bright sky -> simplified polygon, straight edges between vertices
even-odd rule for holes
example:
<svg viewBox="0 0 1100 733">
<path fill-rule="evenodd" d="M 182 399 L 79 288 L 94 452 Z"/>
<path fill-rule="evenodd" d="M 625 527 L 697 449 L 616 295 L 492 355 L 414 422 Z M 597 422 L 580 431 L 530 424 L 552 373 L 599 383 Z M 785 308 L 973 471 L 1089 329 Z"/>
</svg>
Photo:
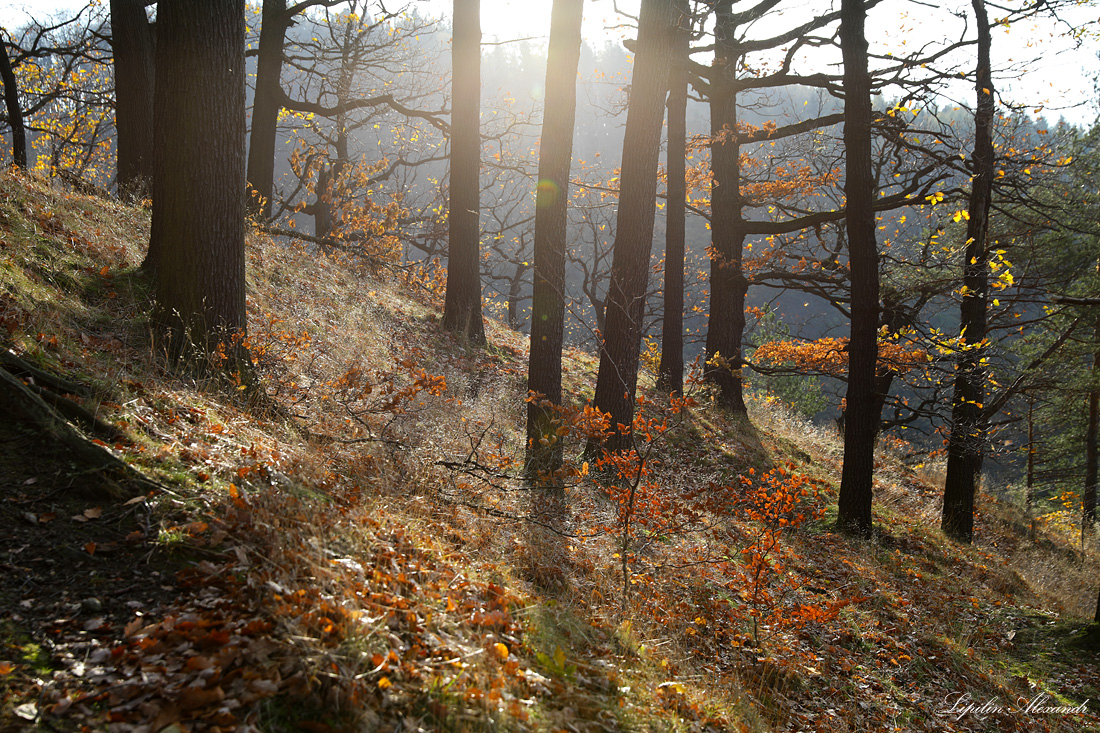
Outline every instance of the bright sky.
<svg viewBox="0 0 1100 733">
<path fill-rule="evenodd" d="M 1048 118 L 1055 120 L 1061 113 L 1073 122 L 1090 123 L 1096 114 L 1094 78 L 1100 70 L 1095 43 L 1086 42 L 1084 50 L 1066 51 L 1069 44 L 1060 34 L 1060 29 L 1047 24 L 1042 26 L 1015 27 L 1008 31 L 1000 29 L 994 35 L 994 53 L 1000 63 L 1037 58 L 1023 81 L 997 80 L 999 87 L 1015 100 L 1049 100 Z M 549 33 L 552 0 L 480 0 L 483 37 L 487 43 L 521 38 L 545 39 Z M 868 34 L 872 41 L 872 51 L 905 42 L 909 45 L 934 38 L 930 33 L 947 34 L 943 24 L 928 22 L 929 10 L 927 4 L 894 0 L 881 4 L 871 11 L 868 20 Z M 636 15 L 640 0 L 587 0 L 585 7 L 584 36 L 596 47 L 608 41 L 617 43 L 633 32 L 623 26 L 625 20 L 614 11 L 616 7 Z M 26 21 L 29 14 L 51 14 L 55 11 L 71 11 L 84 5 L 84 0 L 0 0 L 0 24 L 16 26 Z M 1065 17 L 1075 25 L 1100 22 L 1100 9 L 1094 5 L 1065 11 Z M 413 3 L 429 15 L 449 15 L 453 0 L 419 0 Z M 779 22 L 791 24 L 790 15 L 797 15 L 799 21 L 821 6 L 821 0 L 802 0 Z M 387 7 L 394 8 L 400 0 L 388 0 Z M 1056 110 L 1086 101 L 1074 109 Z M 990 14 L 995 17 L 997 11 L 991 8 Z"/>
</svg>

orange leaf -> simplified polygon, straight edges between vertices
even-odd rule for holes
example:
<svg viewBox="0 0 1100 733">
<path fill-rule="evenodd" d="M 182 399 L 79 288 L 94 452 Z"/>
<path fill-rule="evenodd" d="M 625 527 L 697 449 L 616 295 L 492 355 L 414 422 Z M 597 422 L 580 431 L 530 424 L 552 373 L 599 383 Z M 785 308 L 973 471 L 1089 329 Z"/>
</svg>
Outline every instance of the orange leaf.
<svg viewBox="0 0 1100 733">
<path fill-rule="evenodd" d="M 85 544 L 83 548 L 89 555 L 94 555 L 96 548 L 96 543 L 92 542 L 88 542 L 90 543 Z"/>
</svg>

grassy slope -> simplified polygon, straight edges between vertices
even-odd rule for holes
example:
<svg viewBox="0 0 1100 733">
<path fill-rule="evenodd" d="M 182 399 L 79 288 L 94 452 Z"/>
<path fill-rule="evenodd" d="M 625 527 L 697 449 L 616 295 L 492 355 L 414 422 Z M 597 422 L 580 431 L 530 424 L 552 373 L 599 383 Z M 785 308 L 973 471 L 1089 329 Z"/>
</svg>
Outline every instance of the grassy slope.
<svg viewBox="0 0 1100 733">
<path fill-rule="evenodd" d="M 515 483 L 484 473 L 508 473 L 520 449 L 526 345 L 520 336 L 490 323 L 490 349 L 474 352 L 439 332 L 433 300 L 417 285 L 401 285 L 256 236 L 249 242 L 251 342 L 270 398 L 249 404 L 233 387 L 164 372 L 150 343 L 147 288 L 136 270 L 149 218 L 143 210 L 72 195 L 5 174 L 0 179 L 0 339 L 23 357 L 96 386 L 99 397 L 85 404 L 129 434 L 115 450 L 167 489 L 135 502 L 113 501 L 101 480 L 11 424 L 0 426 L 7 450 L 0 466 L 4 519 L 13 529 L 2 552 L 0 651 L 0 723 L 31 726 L 36 715 L 54 729 L 179 730 L 541 729 L 552 730 L 1082 730 L 1098 718 L 1008 711 L 959 718 L 938 711 L 962 694 L 1009 709 L 1042 692 L 1061 705 L 1100 699 L 1096 657 L 1079 640 L 1098 575 L 1095 555 L 1081 559 L 1052 521 L 1032 543 L 1012 509 L 984 498 L 977 545 L 964 549 L 945 542 L 935 523 L 935 485 L 883 455 L 876 494 L 878 538 L 854 543 L 829 531 L 840 453 L 836 439 L 758 404 L 748 424 L 699 407 L 659 445 L 658 492 L 675 498 L 785 465 L 820 482 L 819 518 L 783 533 L 778 555 L 798 587 L 780 595 L 779 608 L 842 606 L 834 618 L 762 631 L 753 647 L 742 605 L 713 569 L 675 569 L 701 547 L 698 538 L 653 532 L 633 594 L 624 607 L 612 537 L 596 529 L 615 515 L 590 474 L 571 488 L 570 538 L 514 520 L 529 509 Z M 569 390 L 581 395 L 594 378 L 595 360 L 577 352 L 563 365 Z M 737 516 L 721 519 L 727 536 L 750 537 L 755 525 Z"/>
</svg>

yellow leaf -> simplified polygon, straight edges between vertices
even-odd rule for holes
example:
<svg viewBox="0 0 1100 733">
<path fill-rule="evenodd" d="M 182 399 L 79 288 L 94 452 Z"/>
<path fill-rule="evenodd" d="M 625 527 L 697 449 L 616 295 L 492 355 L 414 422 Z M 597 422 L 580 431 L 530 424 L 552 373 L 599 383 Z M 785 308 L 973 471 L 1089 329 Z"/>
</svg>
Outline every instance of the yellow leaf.
<svg viewBox="0 0 1100 733">
<path fill-rule="evenodd" d="M 392 682 L 387 677 L 383 677 L 377 682 L 379 689 L 386 690 L 392 686 Z"/>
<path fill-rule="evenodd" d="M 504 644 L 499 642 L 494 645 L 494 648 L 499 658 L 503 660 L 508 658 L 509 654 L 509 648 Z"/>
</svg>

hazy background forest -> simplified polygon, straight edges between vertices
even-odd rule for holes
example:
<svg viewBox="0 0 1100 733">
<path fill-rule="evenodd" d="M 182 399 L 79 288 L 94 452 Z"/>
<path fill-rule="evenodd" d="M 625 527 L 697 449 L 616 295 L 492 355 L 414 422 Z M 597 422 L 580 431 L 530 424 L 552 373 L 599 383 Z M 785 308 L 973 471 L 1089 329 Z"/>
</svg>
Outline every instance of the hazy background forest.
<svg viewBox="0 0 1100 733">
<path fill-rule="evenodd" d="M 1006 490 L 1027 478 L 1029 496 L 1060 497 L 1085 482 L 1091 352 L 1077 330 L 1055 353 L 1037 359 L 1077 316 L 1070 306 L 1051 310 L 1050 297 L 1090 296 L 1087 207 L 1095 109 L 1088 4 L 1068 3 L 1048 11 L 1022 6 L 993 21 L 1004 29 L 993 42 L 997 100 L 998 195 L 989 250 L 995 292 L 985 359 L 992 384 L 1009 385 L 995 412 L 984 471 Z M 280 77 L 281 94 L 270 198 L 257 222 L 271 235 L 344 243 L 360 257 L 416 272 L 427 288 L 441 288 L 447 265 L 451 27 L 446 3 L 374 4 L 306 2 L 287 17 Z M 822 425 L 841 420 L 845 373 L 828 355 L 846 343 L 849 318 L 845 280 L 829 270 L 845 264 L 845 228 L 836 218 L 813 218 L 844 207 L 843 98 L 827 79 L 841 68 L 825 22 L 799 39 L 753 45 L 754 38 L 789 33 L 800 8 L 781 6 L 740 28 L 749 49 L 740 59 L 736 122 L 747 133 L 805 126 L 806 130 L 739 146 L 743 218 L 779 224 L 775 234 L 744 232 L 738 266 L 747 278 L 745 333 L 739 336 L 748 390 L 761 398 L 777 399 Z M 950 387 L 960 290 L 940 274 L 957 266 L 966 236 L 967 157 L 974 144 L 974 107 L 967 99 L 972 50 L 965 7 L 871 11 L 875 62 L 924 57 L 919 74 L 901 67 L 877 83 L 872 103 L 877 113 L 898 121 L 895 133 L 884 126 L 875 141 L 878 196 L 906 198 L 878 213 L 884 327 L 902 351 L 930 362 L 892 370 L 883 420 L 885 434 L 912 446 L 913 462 L 925 462 L 950 432 Z M 487 4 L 481 63 L 480 271 L 486 313 L 526 334 L 531 313 L 535 203 L 548 28 L 529 26 L 513 4 Z M 14 78 L 29 120 L 30 168 L 68 182 L 114 190 L 116 145 L 108 6 L 22 7 L 10 2 L 6 12 Z M 579 62 L 566 252 L 564 333 L 567 344 L 597 352 L 604 329 L 618 206 L 617 194 L 633 59 L 631 6 L 591 3 Z M 691 86 L 685 113 L 688 173 L 682 361 L 705 357 L 713 278 L 709 174 L 712 115 L 704 84 Z M 660 359 L 667 185 L 662 177 L 641 334 L 641 359 L 655 368 Z M 253 108 L 264 8 L 255 3 L 246 8 L 247 107 Z M 692 61 L 705 68 L 715 21 L 702 11 L 695 22 Z M 783 226 L 805 216 L 806 226 Z M 145 13 L 155 23 L 155 3 Z"/>
</svg>

